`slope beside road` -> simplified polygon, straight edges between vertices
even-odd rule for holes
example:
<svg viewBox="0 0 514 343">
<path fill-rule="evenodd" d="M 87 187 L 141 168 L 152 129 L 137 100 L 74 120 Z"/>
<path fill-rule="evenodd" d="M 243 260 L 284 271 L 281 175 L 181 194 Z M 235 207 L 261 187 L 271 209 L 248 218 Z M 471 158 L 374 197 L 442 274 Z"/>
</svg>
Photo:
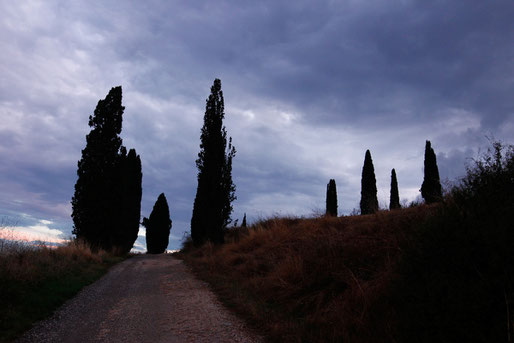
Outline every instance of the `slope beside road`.
<svg viewBox="0 0 514 343">
<path fill-rule="evenodd" d="M 141 255 L 126 260 L 115 266 L 100 280 L 82 290 L 77 296 L 66 303 L 50 318 L 39 323 L 17 341 L 21 343 L 30 342 L 212 342 L 263 342 L 262 338 L 253 333 L 242 321 L 223 307 L 205 283 L 197 279 L 181 261 L 169 255 Z"/>
</svg>

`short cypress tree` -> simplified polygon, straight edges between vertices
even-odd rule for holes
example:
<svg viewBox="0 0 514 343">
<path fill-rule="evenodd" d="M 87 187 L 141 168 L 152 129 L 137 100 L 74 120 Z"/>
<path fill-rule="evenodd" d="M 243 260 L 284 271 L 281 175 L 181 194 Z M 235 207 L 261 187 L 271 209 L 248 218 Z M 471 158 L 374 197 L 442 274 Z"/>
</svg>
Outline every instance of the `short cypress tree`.
<svg viewBox="0 0 514 343">
<path fill-rule="evenodd" d="M 391 172 L 391 179 L 390 200 L 390 204 L 389 206 L 390 210 L 401 208 L 399 197 L 398 185 L 397 180 L 395 169 L 393 168 Z"/>
<path fill-rule="evenodd" d="M 365 158 L 362 172 L 361 187 L 361 196 L 360 207 L 362 215 L 374 213 L 378 210 L 377 189 L 376 185 L 376 181 L 373 164 L 370 152 L 371 151 L 367 150 L 365 156 Z"/>
<path fill-rule="evenodd" d="M 198 170 L 198 185 L 194 203 L 191 224 L 191 236 L 195 245 L 199 245 L 208 240 L 214 243 L 224 243 L 223 231 L 231 221 L 230 216 L 233 210 L 232 203 L 235 199 L 235 186 L 232 180 L 232 160 L 236 152 L 230 137 L 228 144 L 226 130 L 223 124 L 224 114 L 224 102 L 220 79 L 215 79 L 210 95 L 206 101 L 206 108 L 204 118 L 204 124 L 201 131 L 201 139 L 200 150 L 196 163 Z"/>
<path fill-rule="evenodd" d="M 440 182 L 438 167 L 437 165 L 435 152 L 431 146 L 431 142 L 427 140 L 425 149 L 424 170 L 424 179 L 422 184 L 421 191 L 422 196 L 427 204 L 438 202 L 442 200 L 442 188 Z"/>
<path fill-rule="evenodd" d="M 241 227 L 247 227 L 246 214 L 245 212 L 244 215 L 242 222 Z"/>
<path fill-rule="evenodd" d="M 158 198 L 154 206 L 149 218 L 144 217 L 142 225 L 146 227 L 146 231 L 147 253 L 152 254 L 160 254 L 166 251 L 169 241 L 169 237 L 172 224 L 170 217 L 168 204 L 164 193 L 161 193 Z"/>
<path fill-rule="evenodd" d="M 337 197 L 336 184 L 334 179 L 330 179 L 328 185 L 327 183 L 326 202 L 326 215 L 329 216 L 337 216 L 337 208 L 338 206 L 337 201 Z"/>
</svg>

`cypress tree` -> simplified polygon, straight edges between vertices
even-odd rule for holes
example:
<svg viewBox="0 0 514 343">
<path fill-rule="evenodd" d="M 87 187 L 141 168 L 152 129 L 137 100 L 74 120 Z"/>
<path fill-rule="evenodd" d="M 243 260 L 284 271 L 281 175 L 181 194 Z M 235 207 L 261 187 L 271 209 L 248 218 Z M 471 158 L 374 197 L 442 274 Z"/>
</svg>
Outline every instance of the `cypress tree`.
<svg viewBox="0 0 514 343">
<path fill-rule="evenodd" d="M 431 142 L 427 140 L 425 149 L 424 170 L 424 178 L 421 189 L 422 196 L 427 204 L 437 202 L 442 200 L 442 190 L 440 182 L 438 167 L 437 165 L 435 152 L 431 146 Z"/>
<path fill-rule="evenodd" d="M 329 216 L 337 216 L 337 197 L 336 184 L 334 179 L 330 179 L 328 185 L 327 183 L 326 202 L 326 215 Z"/>
<path fill-rule="evenodd" d="M 86 146 L 82 151 L 82 157 L 78 164 L 78 179 L 75 186 L 75 191 L 72 201 L 72 216 L 74 223 L 73 233 L 76 237 L 89 243 L 93 248 L 112 249 L 112 230 L 115 226 L 117 217 L 116 212 L 119 206 L 117 196 L 116 172 L 118 157 L 122 142 L 120 137 L 124 107 L 122 103 L 122 90 L 119 86 L 112 88 L 104 100 L 99 101 L 93 115 L 89 117 L 89 125 L 92 129 L 86 137 Z"/>
<path fill-rule="evenodd" d="M 194 203 L 191 224 L 191 236 L 196 246 L 208 240 L 214 243 L 224 243 L 223 230 L 231 222 L 230 215 L 233 209 L 231 204 L 235 199 L 235 186 L 232 181 L 232 160 L 236 152 L 230 137 L 228 145 L 226 130 L 223 124 L 224 114 L 224 102 L 220 79 L 215 79 L 211 89 L 211 93 L 206 101 L 206 108 L 204 118 L 204 124 L 201 131 L 201 139 L 200 150 L 196 163 L 198 170 L 198 185 Z"/>
<path fill-rule="evenodd" d="M 82 151 L 82 156 L 78 163 L 78 177 L 72 202 L 72 216 L 74 223 L 73 233 L 76 237 L 89 243 L 93 249 L 100 249 L 110 250 L 116 247 L 121 254 L 130 251 L 137 236 L 139 228 L 142 175 L 140 158 L 132 148 L 128 155 L 120 137 L 122 126 L 122 116 L 125 108 L 122 104 L 122 87 L 118 86 L 111 89 L 105 99 L 99 101 L 93 115 L 89 117 L 89 125 L 92 129 L 86 137 L 86 146 Z"/>
<path fill-rule="evenodd" d="M 126 155 L 126 148 L 122 147 L 119 164 L 119 188 L 120 204 L 119 223 L 117 226 L 118 231 L 116 234 L 114 246 L 118 247 L 121 253 L 128 253 L 132 247 L 138 235 L 141 209 L 142 185 L 142 172 L 140 156 L 136 154 L 135 149 L 131 149 Z"/>
<path fill-rule="evenodd" d="M 377 189 L 376 185 L 376 181 L 373 164 L 370 152 L 371 151 L 367 150 L 365 156 L 365 158 L 362 172 L 361 187 L 361 197 L 360 206 L 362 215 L 374 213 L 378 210 Z"/>
<path fill-rule="evenodd" d="M 146 231 L 147 253 L 154 254 L 160 254 L 164 252 L 168 246 L 170 231 L 172 226 L 172 222 L 170 216 L 168 204 L 164 193 L 161 193 L 158 198 L 154 206 L 149 218 L 144 217 L 142 225 L 146 227 Z"/>
<path fill-rule="evenodd" d="M 247 213 L 244 213 L 244 217 L 243 218 L 241 227 L 247 227 L 246 214 Z"/>
<path fill-rule="evenodd" d="M 399 197 L 398 185 L 397 180 L 395 169 L 393 168 L 391 172 L 391 179 L 390 200 L 390 204 L 389 206 L 390 210 L 401 208 Z"/>
</svg>

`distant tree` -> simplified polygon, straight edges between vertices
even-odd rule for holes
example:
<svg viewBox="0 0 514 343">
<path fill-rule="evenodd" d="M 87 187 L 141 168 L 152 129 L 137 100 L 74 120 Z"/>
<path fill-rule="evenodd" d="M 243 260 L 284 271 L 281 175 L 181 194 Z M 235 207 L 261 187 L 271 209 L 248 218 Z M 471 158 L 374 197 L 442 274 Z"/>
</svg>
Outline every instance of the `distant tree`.
<svg viewBox="0 0 514 343">
<path fill-rule="evenodd" d="M 373 164 L 370 152 L 371 151 L 367 150 L 365 156 L 365 158 L 362 172 L 361 187 L 361 197 L 360 206 L 362 215 L 374 213 L 378 210 L 377 189 L 376 185 L 376 181 Z"/>
<path fill-rule="evenodd" d="M 172 226 L 172 222 L 170 216 L 168 204 L 164 193 L 161 193 L 158 198 L 154 206 L 149 218 L 143 218 L 142 224 L 146 229 L 147 252 L 151 254 L 160 254 L 165 251 L 168 245 L 170 232 Z"/>
<path fill-rule="evenodd" d="M 247 227 L 246 214 L 245 212 L 244 215 L 242 222 L 241 227 Z"/>
<path fill-rule="evenodd" d="M 230 216 L 232 212 L 232 202 L 236 199 L 235 192 L 235 186 L 232 180 L 232 160 L 235 155 L 236 151 L 230 138 L 227 146 L 227 136 L 223 121 L 225 115 L 223 93 L 221 89 L 221 83 L 220 79 L 215 79 L 210 95 L 206 101 L 206 109 L 204 117 L 204 124 L 201 131 L 201 139 L 200 150 L 196 163 L 198 170 L 198 184 L 191 222 L 191 236 L 195 245 L 199 245 L 208 240 L 214 243 L 224 243 L 223 231 L 231 221 Z"/>
<path fill-rule="evenodd" d="M 93 249 L 100 249 L 110 250 L 117 247 L 121 253 L 128 252 L 132 246 L 139 228 L 141 189 L 141 162 L 133 149 L 127 156 L 126 148 L 122 146 L 122 140 L 119 136 L 122 128 L 122 116 L 125 108 L 122 104 L 122 87 L 118 86 L 111 89 L 105 99 L 99 101 L 93 115 L 89 117 L 89 125 L 92 129 L 86 137 L 86 146 L 82 151 L 82 156 L 78 163 L 77 173 L 78 177 L 72 202 L 72 216 L 74 223 L 73 233 L 76 237 L 89 243 Z"/>
<path fill-rule="evenodd" d="M 337 201 L 337 197 L 336 184 L 334 179 L 330 179 L 328 185 L 327 183 L 326 202 L 326 215 L 329 216 L 337 216 L 337 208 L 338 206 Z"/>
<path fill-rule="evenodd" d="M 421 193 L 426 203 L 430 204 L 431 203 L 438 202 L 442 200 L 442 191 L 437 163 L 436 160 L 436 156 L 432 147 L 431 146 L 431 142 L 427 140 L 425 149 L 424 170 L 424 178 L 421 189 Z"/>
<path fill-rule="evenodd" d="M 395 169 L 393 168 L 391 172 L 391 179 L 390 200 L 390 204 L 389 206 L 390 210 L 401 208 L 399 197 L 398 185 L 397 180 Z"/>
</svg>

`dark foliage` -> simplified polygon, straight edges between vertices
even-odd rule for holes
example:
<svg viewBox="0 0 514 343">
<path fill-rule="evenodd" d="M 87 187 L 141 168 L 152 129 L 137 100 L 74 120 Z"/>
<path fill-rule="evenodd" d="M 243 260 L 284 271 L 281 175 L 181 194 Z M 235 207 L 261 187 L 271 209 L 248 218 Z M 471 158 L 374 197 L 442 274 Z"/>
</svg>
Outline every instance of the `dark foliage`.
<svg viewBox="0 0 514 343">
<path fill-rule="evenodd" d="M 113 245 L 121 249 L 121 253 L 128 253 L 132 247 L 138 235 L 141 208 L 142 186 L 142 170 L 140 156 L 136 154 L 135 149 L 131 149 L 126 155 L 126 148 L 122 147 L 118 169 L 119 181 L 118 179 L 119 202 L 120 206 L 119 211 L 119 224 L 116 226 L 117 232 L 115 233 Z"/>
<path fill-rule="evenodd" d="M 146 229 L 147 253 L 154 254 L 160 254 L 166 251 L 169 241 L 169 237 L 172 224 L 170 217 L 168 204 L 164 193 L 161 193 L 158 198 L 154 206 L 149 218 L 143 218 L 142 224 Z"/>
<path fill-rule="evenodd" d="M 235 186 L 232 181 L 232 160 L 236 152 L 230 137 L 228 144 L 226 130 L 223 124 L 224 114 L 224 103 L 220 80 L 216 79 L 211 89 L 211 93 L 206 102 L 206 109 L 204 117 L 204 124 L 201 131 L 201 139 L 200 150 L 196 163 L 198 170 L 198 184 L 196 196 L 194 202 L 193 213 L 191 221 L 191 235 L 194 243 L 198 245 L 208 240 L 214 243 L 224 243 L 223 231 L 231 221 L 230 216 L 232 212 L 232 201 L 236 199 L 235 194 Z"/>
<path fill-rule="evenodd" d="M 431 142 L 427 140 L 425 149 L 424 172 L 424 178 L 421 189 L 422 196 L 427 204 L 438 202 L 442 200 L 442 189 L 441 187 L 439 173 L 436 160 L 436 156 L 432 147 L 431 146 Z"/>
<path fill-rule="evenodd" d="M 393 168 L 391 172 L 391 179 L 390 200 L 390 204 L 389 206 L 390 210 L 401 208 L 399 197 L 398 185 L 397 180 L 395 169 Z"/>
<path fill-rule="evenodd" d="M 78 164 L 78 177 L 72 202 L 74 226 L 73 232 L 79 239 L 83 239 L 91 244 L 95 248 L 111 249 L 111 231 L 115 224 L 116 208 L 112 206 L 116 201 L 116 191 L 114 187 L 116 178 L 116 166 L 122 141 L 120 137 L 124 107 L 121 105 L 122 99 L 122 92 L 121 87 L 113 87 L 105 99 L 99 101 L 93 116 L 89 116 L 89 126 L 93 129 L 86 137 L 86 146 L 82 151 L 82 157 Z"/>
<path fill-rule="evenodd" d="M 362 215 L 374 213 L 378 210 L 377 190 L 376 183 L 374 168 L 370 152 L 371 151 L 367 150 L 365 156 L 365 158 L 362 172 L 361 187 L 361 196 L 360 207 Z"/>
<path fill-rule="evenodd" d="M 78 239 L 83 240 L 90 244 L 93 249 L 111 250 L 116 247 L 121 253 L 128 252 L 133 245 L 139 226 L 141 191 L 141 165 L 139 157 L 133 149 L 127 156 L 126 150 L 122 145 L 122 140 L 119 136 L 122 128 L 122 117 L 124 109 L 122 105 L 122 90 L 119 86 L 112 88 L 104 100 L 99 101 L 93 115 L 89 117 L 89 125 L 92 129 L 86 137 L 86 146 L 82 151 L 82 157 L 78 164 L 78 179 L 75 186 L 75 191 L 72 201 L 72 216 L 74 223 L 73 233 Z"/>
<path fill-rule="evenodd" d="M 337 208 L 338 206 L 337 201 L 337 197 L 336 184 L 334 179 L 330 179 L 329 183 L 327 184 L 326 201 L 326 215 L 331 216 L 337 216 Z"/>
<path fill-rule="evenodd" d="M 242 222 L 241 227 L 247 227 L 246 214 L 245 212 L 244 215 Z"/>
<path fill-rule="evenodd" d="M 411 250 L 405 258 L 397 294 L 400 305 L 398 310 L 402 342 L 508 342 L 514 339 L 513 325 L 514 321 L 514 235 L 513 231 L 514 213 L 514 151 L 511 145 L 505 151 L 499 143 L 495 143 L 488 153 L 467 170 L 467 175 L 460 184 L 451 190 L 444 204 L 439 207 L 439 213 L 425 224 Z"/>
</svg>

